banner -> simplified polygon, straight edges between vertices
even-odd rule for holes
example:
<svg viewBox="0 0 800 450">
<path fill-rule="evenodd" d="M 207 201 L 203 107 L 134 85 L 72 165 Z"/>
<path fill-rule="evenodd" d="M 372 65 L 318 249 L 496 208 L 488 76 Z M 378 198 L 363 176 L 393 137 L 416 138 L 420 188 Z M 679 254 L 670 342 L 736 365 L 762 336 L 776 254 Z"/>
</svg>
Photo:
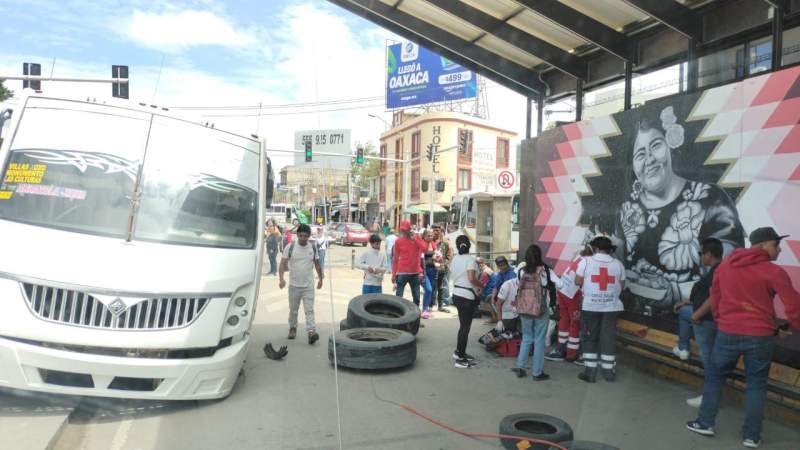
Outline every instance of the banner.
<svg viewBox="0 0 800 450">
<path fill-rule="evenodd" d="M 475 97 L 477 90 L 476 75 L 471 71 L 412 42 L 387 46 L 387 71 L 386 104 L 387 109 L 400 108 L 430 103 L 461 100 Z"/>
</svg>

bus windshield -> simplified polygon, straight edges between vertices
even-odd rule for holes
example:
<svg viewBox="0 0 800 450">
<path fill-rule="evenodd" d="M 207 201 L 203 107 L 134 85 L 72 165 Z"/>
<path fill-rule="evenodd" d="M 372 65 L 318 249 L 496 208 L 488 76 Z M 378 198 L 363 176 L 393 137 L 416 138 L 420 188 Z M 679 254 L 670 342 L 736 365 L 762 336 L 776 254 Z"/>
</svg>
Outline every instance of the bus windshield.
<svg viewBox="0 0 800 450">
<path fill-rule="evenodd" d="M 71 109 L 71 102 L 31 98 L 19 125 L 0 184 L 0 218 L 13 221 L 83 233 L 122 238 L 128 237 L 132 217 L 136 218 L 134 239 L 167 243 L 235 248 L 250 248 L 255 244 L 257 214 L 258 146 L 253 141 L 177 120 L 154 116 L 150 126 L 151 114 L 96 105 L 81 105 L 80 109 Z M 137 196 L 136 186 L 142 159 L 144 163 Z"/>
</svg>

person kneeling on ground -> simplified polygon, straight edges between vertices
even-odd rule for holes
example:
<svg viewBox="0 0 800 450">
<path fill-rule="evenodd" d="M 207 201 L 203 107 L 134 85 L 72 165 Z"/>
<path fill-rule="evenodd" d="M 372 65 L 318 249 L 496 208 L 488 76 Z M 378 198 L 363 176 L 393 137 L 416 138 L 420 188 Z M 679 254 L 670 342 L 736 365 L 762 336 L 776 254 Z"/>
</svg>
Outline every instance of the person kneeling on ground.
<svg viewBox="0 0 800 450">
<path fill-rule="evenodd" d="M 515 367 L 511 369 L 521 378 L 526 375 L 525 369 L 529 357 L 531 344 L 533 348 L 532 375 L 535 381 L 542 381 L 551 378 L 544 371 L 546 337 L 550 319 L 549 306 L 550 302 L 554 300 L 556 287 L 562 284 L 560 280 L 544 262 L 542 256 L 541 248 L 532 244 L 525 251 L 525 266 L 521 271 L 518 278 L 513 278 L 505 282 L 500 288 L 505 288 L 504 297 L 505 301 L 511 301 L 512 305 L 520 316 L 522 335 L 522 341 Z"/>
<path fill-rule="evenodd" d="M 474 357 L 466 353 L 467 342 L 474 311 L 479 301 L 477 294 L 483 288 L 477 277 L 478 266 L 475 257 L 468 254 L 471 244 L 467 236 L 461 235 L 456 240 L 456 247 L 459 254 L 453 258 L 450 275 L 454 282 L 453 301 L 458 311 L 459 323 L 456 349 L 453 354 L 456 368 L 470 368 L 475 366 Z"/>
<path fill-rule="evenodd" d="M 311 231 L 309 225 L 301 224 L 296 229 L 297 239 L 285 247 L 279 269 L 279 288 L 283 289 L 286 285 L 284 276 L 287 268 L 290 272 L 289 283 L 289 329 L 288 339 L 296 339 L 297 318 L 301 301 L 304 309 L 309 344 L 313 344 L 320 338 L 315 328 L 314 305 L 315 294 L 313 284 L 314 278 L 312 268 L 316 270 L 318 276 L 317 289 L 322 289 L 324 276 L 319 261 L 318 250 L 313 242 L 309 242 Z"/>
<path fill-rule="evenodd" d="M 364 279 L 362 287 L 362 294 L 382 293 L 382 286 L 384 274 L 387 270 L 387 260 L 385 255 L 380 252 L 381 242 L 381 237 L 377 234 L 373 234 L 369 239 L 370 249 L 360 255 L 358 262 L 356 263 L 356 267 L 364 271 Z"/>
</svg>

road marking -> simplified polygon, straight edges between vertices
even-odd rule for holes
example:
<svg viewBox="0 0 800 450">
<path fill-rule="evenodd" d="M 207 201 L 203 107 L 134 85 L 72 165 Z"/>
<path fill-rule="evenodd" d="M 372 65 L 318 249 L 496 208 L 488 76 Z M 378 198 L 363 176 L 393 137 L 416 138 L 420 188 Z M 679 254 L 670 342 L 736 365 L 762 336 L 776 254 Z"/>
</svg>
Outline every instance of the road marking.
<svg viewBox="0 0 800 450">
<path fill-rule="evenodd" d="M 126 419 L 121 422 L 119 427 L 117 429 L 111 442 L 110 450 L 122 450 L 127 441 L 128 435 L 132 426 L 133 419 Z"/>
</svg>

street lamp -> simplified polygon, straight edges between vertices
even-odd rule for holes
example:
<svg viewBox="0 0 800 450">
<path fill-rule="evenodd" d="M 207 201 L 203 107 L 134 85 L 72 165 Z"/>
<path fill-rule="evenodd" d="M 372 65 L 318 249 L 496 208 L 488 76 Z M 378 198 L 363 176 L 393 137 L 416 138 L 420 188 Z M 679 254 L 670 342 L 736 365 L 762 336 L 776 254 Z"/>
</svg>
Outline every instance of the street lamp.
<svg viewBox="0 0 800 450">
<path fill-rule="evenodd" d="M 391 127 L 390 123 L 383 118 L 377 115 L 370 113 L 368 113 L 368 116 L 379 120 L 383 122 L 385 125 L 387 130 L 391 129 Z"/>
</svg>

